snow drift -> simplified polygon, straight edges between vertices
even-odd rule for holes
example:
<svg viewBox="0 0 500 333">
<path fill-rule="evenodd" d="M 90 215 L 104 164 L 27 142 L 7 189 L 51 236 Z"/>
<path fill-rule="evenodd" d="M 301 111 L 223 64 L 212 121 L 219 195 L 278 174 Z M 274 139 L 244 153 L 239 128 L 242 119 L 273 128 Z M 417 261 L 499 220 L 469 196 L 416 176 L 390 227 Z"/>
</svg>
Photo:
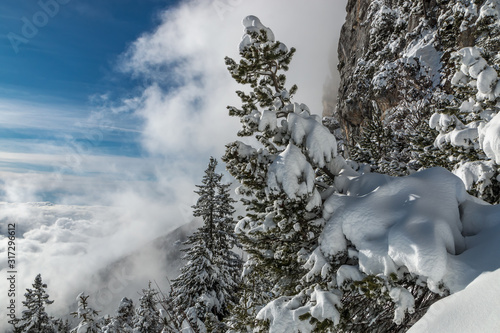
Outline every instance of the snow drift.
<svg viewBox="0 0 500 333">
<path fill-rule="evenodd" d="M 487 254 L 500 250 L 500 244 L 494 240 L 500 238 L 500 207 L 487 204 L 467 194 L 463 182 L 449 171 L 441 168 L 431 168 L 406 177 L 391 177 L 378 174 L 366 174 L 350 179 L 346 194 L 334 194 L 325 202 L 324 217 L 327 222 L 320 238 L 322 252 L 329 257 L 346 250 L 347 239 L 358 249 L 359 267 L 363 273 L 375 275 L 395 273 L 404 266 L 410 273 L 423 277 L 431 289 L 437 291 L 441 283 L 452 292 L 461 290 L 483 271 L 495 270 L 500 267 L 500 258 L 496 256 L 492 257 Z"/>
</svg>

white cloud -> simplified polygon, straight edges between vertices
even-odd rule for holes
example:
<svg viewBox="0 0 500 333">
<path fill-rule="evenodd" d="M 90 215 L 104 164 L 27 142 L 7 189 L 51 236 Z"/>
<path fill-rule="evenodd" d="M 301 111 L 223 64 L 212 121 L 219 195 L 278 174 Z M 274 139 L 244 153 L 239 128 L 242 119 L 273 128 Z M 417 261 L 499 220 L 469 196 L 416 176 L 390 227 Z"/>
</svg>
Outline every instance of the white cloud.
<svg viewBox="0 0 500 333">
<path fill-rule="evenodd" d="M 249 14 L 258 15 L 264 24 L 273 29 L 278 39 L 298 49 L 288 75 L 290 85 L 294 83 L 299 84 L 299 92 L 296 96 L 296 100 L 307 104 L 317 115 L 322 113 L 323 84 L 330 75 L 330 53 L 335 42 L 335 31 L 340 30 L 339 22 L 343 22 L 345 1 L 317 1 L 313 4 L 303 1 L 256 1 L 186 1 L 177 8 L 165 11 L 160 26 L 152 32 L 145 34 L 133 43 L 123 57 L 120 68 L 136 76 L 146 78 L 148 82 L 153 81 L 145 90 L 142 96 L 143 103 L 137 112 L 145 121 L 143 144 L 154 153 L 168 154 L 173 151 L 197 154 L 208 150 L 222 155 L 225 144 L 233 140 L 239 127 L 237 120 L 229 118 L 226 108 L 228 104 L 239 105 L 234 92 L 238 87 L 227 72 L 224 62 L 225 55 L 238 58 L 237 47 L 243 32 L 241 20 Z"/>
<path fill-rule="evenodd" d="M 72 105 L 58 104 L 60 105 L 40 104 L 8 99 L 0 99 L 0 126 L 7 128 L 22 128 L 39 129 L 47 131 L 52 131 L 55 136 L 60 131 L 66 132 L 69 128 L 73 128 L 78 121 L 85 120 L 86 110 Z M 69 108 L 72 112 L 67 112 Z"/>
<path fill-rule="evenodd" d="M 56 302 L 47 309 L 51 314 L 62 316 L 74 309 L 72 304 L 77 294 L 84 290 L 94 296 L 96 292 L 102 290 L 103 273 L 120 259 L 142 248 L 153 239 L 170 231 L 176 226 L 189 222 L 192 217 L 188 206 L 179 205 L 176 201 L 160 200 L 151 196 L 151 189 L 138 189 L 133 192 L 129 190 L 114 198 L 116 205 L 112 207 L 96 206 L 73 206 L 32 203 L 10 203 L 0 202 L 0 219 L 5 226 L 9 223 L 16 223 L 17 298 L 18 314 L 20 314 L 23 291 L 31 286 L 35 276 L 40 273 L 47 284 L 49 293 Z M 136 298 L 139 288 L 147 286 L 148 280 L 156 279 L 164 289 L 167 285 L 165 277 L 168 273 L 168 263 L 164 261 L 164 254 L 157 251 L 150 251 L 147 257 L 143 256 L 133 260 L 133 269 L 127 273 L 124 284 L 119 290 L 120 295 L 113 294 L 114 298 L 124 296 Z M 118 305 L 99 298 L 99 309 L 112 313 Z M 0 255 L 5 258 L 7 254 L 7 239 L 0 235 Z M 7 295 L 7 281 L 3 278 L 0 282 L 0 293 Z M 0 262 L 0 271 L 5 277 L 7 260 Z M 0 330 L 5 331 L 5 322 L 0 320 Z M 189 202 L 191 198 L 181 197 L 176 200 Z M 0 310 L 2 318 L 7 317 L 3 306 Z M 1 228 L 0 233 L 4 235 L 6 230 Z"/>
</svg>

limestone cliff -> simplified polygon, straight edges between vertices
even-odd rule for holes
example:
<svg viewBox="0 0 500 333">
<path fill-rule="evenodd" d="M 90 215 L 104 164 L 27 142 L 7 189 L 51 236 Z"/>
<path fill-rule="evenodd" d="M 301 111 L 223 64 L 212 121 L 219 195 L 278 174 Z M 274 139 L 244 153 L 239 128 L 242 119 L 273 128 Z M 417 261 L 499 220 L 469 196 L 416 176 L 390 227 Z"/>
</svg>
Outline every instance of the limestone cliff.
<svg viewBox="0 0 500 333">
<path fill-rule="evenodd" d="M 345 23 L 342 27 L 338 49 L 339 69 L 341 79 L 338 95 L 336 115 L 342 125 L 346 137 L 352 145 L 369 120 L 377 119 L 383 122 L 391 121 L 391 116 L 396 113 L 401 117 L 405 117 L 408 113 L 421 112 L 421 121 L 427 122 L 430 115 L 437 108 L 443 107 L 443 103 L 452 104 L 450 96 L 457 96 L 457 88 L 451 84 L 453 76 L 460 67 L 460 61 L 456 51 L 468 46 L 476 46 L 481 50 L 482 56 L 497 70 L 500 63 L 498 53 L 500 49 L 499 20 L 499 0 L 349 0 L 346 8 L 347 14 Z M 462 100 L 468 96 L 460 96 Z"/>
</svg>

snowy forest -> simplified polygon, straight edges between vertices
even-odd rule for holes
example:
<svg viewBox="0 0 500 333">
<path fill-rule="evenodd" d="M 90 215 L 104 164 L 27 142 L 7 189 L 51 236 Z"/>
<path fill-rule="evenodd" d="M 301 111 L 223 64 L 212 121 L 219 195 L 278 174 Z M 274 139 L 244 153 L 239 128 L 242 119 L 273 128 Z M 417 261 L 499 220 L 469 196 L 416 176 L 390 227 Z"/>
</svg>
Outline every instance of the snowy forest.
<svg viewBox="0 0 500 333">
<path fill-rule="evenodd" d="M 75 291 L 78 309 L 68 314 L 72 319 L 51 317 L 51 286 L 43 283 L 43 274 L 37 276 L 24 296 L 22 315 L 10 320 L 13 332 L 60 333 L 154 333 L 266 332 L 275 333 L 341 332 L 499 332 L 500 326 L 500 78 L 500 0 L 413 0 L 350 0 L 339 48 L 340 89 L 335 111 L 319 116 L 293 97 L 300 86 L 287 82 L 286 74 L 297 50 L 274 35 L 271 24 L 251 15 L 243 19 L 244 33 L 239 45 L 239 59 L 225 58 L 228 73 L 242 88 L 235 92 L 242 102 L 224 111 L 241 122 L 238 141 L 227 143 L 223 158 L 211 158 L 195 190 L 198 200 L 192 211 L 203 223 L 184 243 L 181 274 L 170 282 L 170 290 L 162 290 L 153 281 L 140 292 L 139 304 L 124 296 L 114 313 L 103 313 L 92 305 L 92 297 L 82 291 Z M 223 173 L 216 171 L 222 165 L 236 184 L 225 182 Z M 243 205 L 245 214 L 236 214 L 236 205 Z"/>
</svg>

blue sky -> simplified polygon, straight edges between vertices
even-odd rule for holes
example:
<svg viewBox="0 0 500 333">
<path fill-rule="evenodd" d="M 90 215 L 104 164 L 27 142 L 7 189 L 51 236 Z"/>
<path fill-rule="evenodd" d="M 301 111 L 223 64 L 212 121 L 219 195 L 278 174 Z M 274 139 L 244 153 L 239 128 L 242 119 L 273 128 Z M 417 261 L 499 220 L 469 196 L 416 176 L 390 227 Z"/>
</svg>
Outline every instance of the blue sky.
<svg viewBox="0 0 500 333">
<path fill-rule="evenodd" d="M 143 33 L 152 29 L 159 23 L 158 12 L 176 3 L 172 0 L 69 0 L 60 1 L 62 4 L 55 0 L 27 1 L 5 0 L 0 3 L 0 11 L 2 17 L 0 55 L 2 66 L 0 70 L 0 96 L 5 98 L 16 97 L 31 100 L 40 98 L 53 101 L 86 103 L 90 95 L 113 89 L 130 89 L 131 83 L 126 76 L 117 77 L 117 72 L 113 70 L 115 60 L 123 52 L 125 47 Z M 33 31 L 24 19 L 28 20 L 38 31 L 31 36 L 24 33 Z M 22 38 L 27 37 L 28 42 L 18 39 L 17 35 Z"/>
<path fill-rule="evenodd" d="M 159 13 L 177 3 L 169 0 L 117 0 L 101 1 L 61 0 L 23 1 L 7 0 L 0 3 L 1 22 L 0 37 L 0 150 L 6 153 L 25 154 L 16 158 L 0 155 L 0 170 L 19 174 L 39 172 L 50 174 L 61 172 L 65 175 L 78 174 L 88 176 L 103 173 L 113 178 L 109 172 L 94 170 L 84 170 L 73 167 L 77 162 L 67 161 L 52 163 L 34 159 L 25 160 L 29 154 L 40 154 L 56 156 L 111 155 L 123 157 L 142 157 L 145 153 L 141 147 L 139 140 L 141 121 L 130 112 L 117 118 L 108 113 L 105 120 L 91 118 L 114 102 L 108 97 L 125 98 L 134 93 L 139 84 L 131 76 L 116 70 L 117 59 L 132 42 L 145 32 L 151 30 L 160 23 Z M 60 191 L 41 189 L 34 199 L 59 201 Z M 115 126 L 102 125 L 111 123 Z"/>
<path fill-rule="evenodd" d="M 115 70 L 116 60 L 126 47 L 142 34 L 158 25 L 160 11 L 176 4 L 170 0 L 115 0 L 103 1 L 97 0 L 83 1 L 79 0 L 61 1 L 52 0 L 32 1 L 5 0 L 1 2 L 2 24 L 0 34 L 0 100 L 8 101 L 24 108 L 37 108 L 37 116 L 53 120 L 54 124 L 45 128 L 24 121 L 24 124 L 6 123 L 1 124 L 0 145 L 4 149 L 26 152 L 34 149 L 32 144 L 42 142 L 58 146 L 66 144 L 65 139 L 69 136 L 76 145 L 84 141 L 85 125 L 94 105 L 95 94 L 124 95 L 133 91 L 136 83 L 130 76 Z M 137 142 L 138 120 L 131 118 L 123 124 L 127 131 L 106 131 L 106 138 L 91 146 L 94 153 L 133 156 L 140 156 L 142 152 Z M 46 167 L 33 164 L 20 164 L 19 170 L 47 170 Z M 53 126 L 65 121 L 69 114 L 70 121 L 54 132 Z"/>
<path fill-rule="evenodd" d="M 132 192 L 139 196 L 193 201 L 192 189 L 202 174 L 211 155 L 221 158 L 225 144 L 235 140 L 239 121 L 228 117 L 225 106 L 239 103 L 233 91 L 239 88 L 231 79 L 225 68 L 224 56 L 238 57 L 237 46 L 242 34 L 241 18 L 250 14 L 261 16 L 262 21 L 273 28 L 280 39 L 298 48 L 294 68 L 289 73 L 290 82 L 299 84 L 298 102 L 304 102 L 321 115 L 323 85 L 331 70 L 330 59 L 337 31 L 343 19 L 343 1 L 318 0 L 317 6 L 309 6 L 302 0 L 272 2 L 239 0 L 51 0 L 29 1 L 5 0 L 0 3 L 1 22 L 0 33 L 0 201 L 19 202 L 50 200 L 59 203 L 116 205 L 116 193 Z M 337 19 L 330 13 L 342 14 Z"/>
</svg>

